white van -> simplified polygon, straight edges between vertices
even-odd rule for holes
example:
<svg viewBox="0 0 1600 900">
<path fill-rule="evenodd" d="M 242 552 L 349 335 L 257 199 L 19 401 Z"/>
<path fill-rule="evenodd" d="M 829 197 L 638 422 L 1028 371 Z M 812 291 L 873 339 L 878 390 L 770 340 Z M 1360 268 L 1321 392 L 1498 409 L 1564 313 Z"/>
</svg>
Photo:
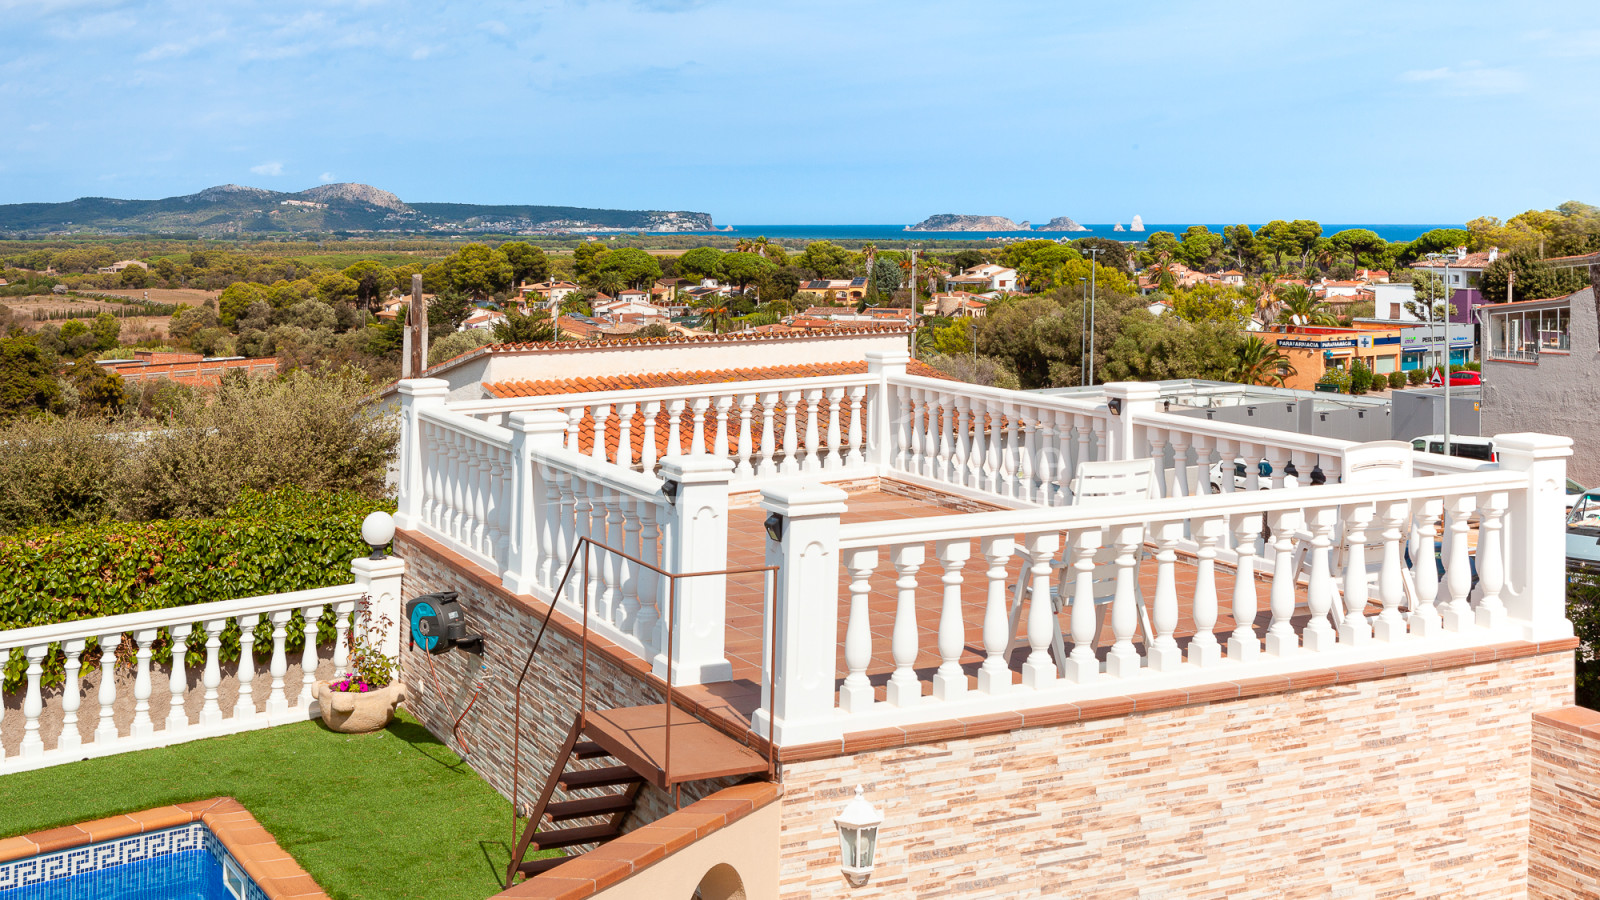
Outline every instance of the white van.
<svg viewBox="0 0 1600 900">
<path fill-rule="evenodd" d="M 1450 435 L 1450 455 L 1457 457 L 1492 462 L 1498 462 L 1492 439 L 1483 437 L 1463 435 Z M 1439 433 L 1416 438 L 1411 441 L 1414 451 L 1444 454 L 1444 436 Z"/>
</svg>

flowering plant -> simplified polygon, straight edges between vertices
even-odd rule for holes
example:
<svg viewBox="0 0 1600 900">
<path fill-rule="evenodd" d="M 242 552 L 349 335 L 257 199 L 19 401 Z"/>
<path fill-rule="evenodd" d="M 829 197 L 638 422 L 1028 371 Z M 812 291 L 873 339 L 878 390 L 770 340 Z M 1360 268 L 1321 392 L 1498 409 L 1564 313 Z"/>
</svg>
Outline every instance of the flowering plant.
<svg viewBox="0 0 1600 900">
<path fill-rule="evenodd" d="M 347 632 L 350 645 L 349 672 L 338 674 L 329 684 L 330 691 L 339 692 L 365 692 L 377 690 L 389 685 L 394 673 L 394 661 L 382 652 L 382 647 L 393 623 L 387 615 L 372 616 L 372 605 L 370 596 L 363 596 L 358 605 L 357 612 Z M 365 627 L 358 631 L 356 623 L 364 623 Z"/>
</svg>

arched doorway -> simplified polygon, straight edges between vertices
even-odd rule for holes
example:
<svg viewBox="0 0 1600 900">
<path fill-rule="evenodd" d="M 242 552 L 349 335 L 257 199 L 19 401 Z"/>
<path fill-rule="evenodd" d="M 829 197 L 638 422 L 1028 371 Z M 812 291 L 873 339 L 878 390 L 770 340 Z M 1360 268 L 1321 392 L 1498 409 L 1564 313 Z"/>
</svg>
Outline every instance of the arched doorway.
<svg viewBox="0 0 1600 900">
<path fill-rule="evenodd" d="M 694 900 L 743 900 L 746 896 L 742 880 L 735 869 L 726 864 L 718 864 L 708 871 L 702 878 L 693 895 Z"/>
</svg>

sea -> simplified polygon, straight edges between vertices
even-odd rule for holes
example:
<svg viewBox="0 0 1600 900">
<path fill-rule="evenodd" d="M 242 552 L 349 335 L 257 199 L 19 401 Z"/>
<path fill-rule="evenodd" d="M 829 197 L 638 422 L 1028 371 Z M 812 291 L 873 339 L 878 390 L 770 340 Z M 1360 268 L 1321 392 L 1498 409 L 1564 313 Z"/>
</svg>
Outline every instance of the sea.
<svg viewBox="0 0 1600 900">
<path fill-rule="evenodd" d="M 1141 241 L 1152 232 L 1165 231 L 1180 235 L 1194 223 L 1170 224 L 1145 224 L 1143 232 L 1114 231 L 1115 223 L 1085 224 L 1086 231 L 1065 232 L 1036 230 L 1007 232 L 967 231 L 954 232 L 906 231 L 904 224 L 820 225 L 734 225 L 731 230 L 718 230 L 714 232 L 687 232 L 747 237 L 764 236 L 774 239 L 904 241 L 981 241 L 991 239 L 1043 239 L 1101 237 L 1133 242 Z M 1324 237 L 1351 228 L 1370 229 L 1387 241 L 1409 241 L 1430 230 L 1438 228 L 1463 228 L 1459 223 L 1431 224 L 1340 224 L 1321 223 Z M 1206 224 L 1210 231 L 1220 234 L 1225 226 L 1238 223 Z M 1260 229 L 1262 222 L 1249 225 L 1253 230 Z"/>
</svg>

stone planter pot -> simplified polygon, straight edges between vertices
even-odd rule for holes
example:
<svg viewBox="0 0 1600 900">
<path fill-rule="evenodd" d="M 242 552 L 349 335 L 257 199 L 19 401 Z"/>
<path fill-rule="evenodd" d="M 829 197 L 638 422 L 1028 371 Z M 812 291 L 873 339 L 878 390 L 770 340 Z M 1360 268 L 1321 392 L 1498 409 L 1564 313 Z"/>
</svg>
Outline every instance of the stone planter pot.
<svg viewBox="0 0 1600 900">
<path fill-rule="evenodd" d="M 320 706 L 321 718 L 330 729 L 342 733 L 367 733 L 383 729 L 392 718 L 397 705 L 405 698 L 404 685 L 397 681 L 381 689 L 365 692 L 350 692 L 332 691 L 328 682 L 319 682 L 315 685 L 314 694 Z"/>
</svg>

